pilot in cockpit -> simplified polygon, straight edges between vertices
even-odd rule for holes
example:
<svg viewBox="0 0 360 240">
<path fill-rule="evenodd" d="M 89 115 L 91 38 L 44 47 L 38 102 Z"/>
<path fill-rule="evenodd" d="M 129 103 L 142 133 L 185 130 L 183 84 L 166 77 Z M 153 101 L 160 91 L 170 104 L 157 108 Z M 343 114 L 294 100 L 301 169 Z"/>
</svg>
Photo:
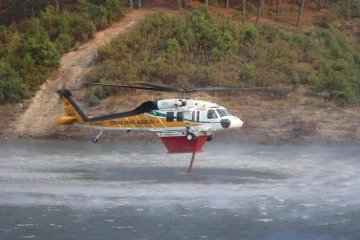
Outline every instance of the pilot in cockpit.
<svg viewBox="0 0 360 240">
<path fill-rule="evenodd" d="M 209 119 L 213 119 L 217 118 L 217 116 L 214 110 L 208 110 L 207 117 Z"/>
</svg>

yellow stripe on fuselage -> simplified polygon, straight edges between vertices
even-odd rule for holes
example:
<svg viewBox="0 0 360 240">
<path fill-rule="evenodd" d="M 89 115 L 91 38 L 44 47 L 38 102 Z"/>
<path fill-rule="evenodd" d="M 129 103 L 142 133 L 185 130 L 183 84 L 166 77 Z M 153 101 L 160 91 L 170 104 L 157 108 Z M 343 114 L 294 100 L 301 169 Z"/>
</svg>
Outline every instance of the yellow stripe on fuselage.
<svg viewBox="0 0 360 240">
<path fill-rule="evenodd" d="M 108 120 L 92 122 L 77 122 L 80 124 L 97 127 L 108 128 L 141 129 L 161 129 L 168 128 L 185 127 L 190 122 L 186 121 L 178 121 L 174 120 L 173 122 L 167 122 L 165 117 L 149 115 L 151 114 L 144 114 L 136 115 L 129 117 L 112 119 Z M 199 125 L 196 123 L 190 123 L 190 126 L 194 126 Z"/>
</svg>

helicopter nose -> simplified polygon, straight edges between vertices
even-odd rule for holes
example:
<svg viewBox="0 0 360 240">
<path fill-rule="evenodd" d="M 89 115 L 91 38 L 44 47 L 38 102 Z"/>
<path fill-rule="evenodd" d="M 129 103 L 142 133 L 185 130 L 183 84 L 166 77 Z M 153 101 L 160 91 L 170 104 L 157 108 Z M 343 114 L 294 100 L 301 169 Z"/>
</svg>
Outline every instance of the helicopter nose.
<svg viewBox="0 0 360 240">
<path fill-rule="evenodd" d="M 243 120 L 242 122 L 239 118 L 235 117 L 233 127 L 236 127 L 234 128 L 238 127 L 238 128 L 242 126 L 243 124 Z"/>
<path fill-rule="evenodd" d="M 243 124 L 243 123 L 239 118 L 235 117 L 231 116 L 233 117 L 221 119 L 220 123 L 223 128 L 225 128 L 225 129 L 230 127 L 231 128 L 238 128 L 242 126 Z"/>
</svg>

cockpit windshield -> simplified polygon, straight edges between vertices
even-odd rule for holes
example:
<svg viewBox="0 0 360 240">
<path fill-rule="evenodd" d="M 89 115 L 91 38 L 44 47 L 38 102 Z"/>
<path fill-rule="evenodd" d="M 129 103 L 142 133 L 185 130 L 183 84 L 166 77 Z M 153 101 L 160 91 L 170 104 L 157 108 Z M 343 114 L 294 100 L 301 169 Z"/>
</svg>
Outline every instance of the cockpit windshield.
<svg viewBox="0 0 360 240">
<path fill-rule="evenodd" d="M 233 116 L 229 110 L 225 108 L 223 109 L 222 110 L 229 116 Z"/>
<path fill-rule="evenodd" d="M 226 112 L 221 109 L 216 109 L 217 112 L 220 117 L 227 116 Z"/>
<path fill-rule="evenodd" d="M 232 116 L 232 114 L 225 108 L 217 108 L 216 111 L 220 117 L 228 116 Z"/>
</svg>

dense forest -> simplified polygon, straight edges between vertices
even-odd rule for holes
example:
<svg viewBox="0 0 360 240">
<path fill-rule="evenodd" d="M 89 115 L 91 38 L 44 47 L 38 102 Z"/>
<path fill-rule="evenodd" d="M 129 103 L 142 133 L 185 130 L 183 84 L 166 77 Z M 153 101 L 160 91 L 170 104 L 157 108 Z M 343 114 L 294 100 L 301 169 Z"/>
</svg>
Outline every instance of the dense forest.
<svg viewBox="0 0 360 240">
<path fill-rule="evenodd" d="M 360 22 L 360 0 L 348 0 L 343 2 L 323 1 L 309 1 L 307 7 L 315 9 L 326 8 L 328 13 L 316 21 L 316 28 L 306 29 L 300 28 L 291 32 L 285 31 L 274 25 L 253 23 L 247 21 L 251 15 L 259 17 L 264 14 L 278 22 L 286 22 L 290 15 L 300 18 L 304 0 L 297 2 L 292 0 L 290 9 L 279 9 L 280 0 L 277 3 L 278 8 L 275 14 L 263 11 L 264 0 L 258 1 L 241 1 L 239 11 L 227 17 L 223 14 L 211 15 L 206 5 L 183 14 L 169 16 L 161 12 L 150 15 L 128 34 L 120 36 L 99 52 L 96 65 L 92 73 L 85 77 L 93 81 L 124 83 L 135 81 L 147 81 L 185 87 L 194 86 L 219 86 L 236 87 L 290 85 L 306 84 L 311 92 L 337 102 L 341 106 L 358 103 L 360 96 Z M 96 31 L 106 27 L 123 16 L 126 8 L 121 0 L 48 0 L 44 1 L 26 0 L 0 0 L 1 17 L 0 36 L 0 102 L 16 101 L 30 96 L 50 75 L 59 65 L 61 54 L 73 49 L 86 40 L 92 38 Z M 105 89 L 98 87 L 90 97 L 90 104 L 94 105 L 109 94 Z M 205 3 L 228 7 L 228 1 L 219 1 L 212 0 Z"/>
</svg>

